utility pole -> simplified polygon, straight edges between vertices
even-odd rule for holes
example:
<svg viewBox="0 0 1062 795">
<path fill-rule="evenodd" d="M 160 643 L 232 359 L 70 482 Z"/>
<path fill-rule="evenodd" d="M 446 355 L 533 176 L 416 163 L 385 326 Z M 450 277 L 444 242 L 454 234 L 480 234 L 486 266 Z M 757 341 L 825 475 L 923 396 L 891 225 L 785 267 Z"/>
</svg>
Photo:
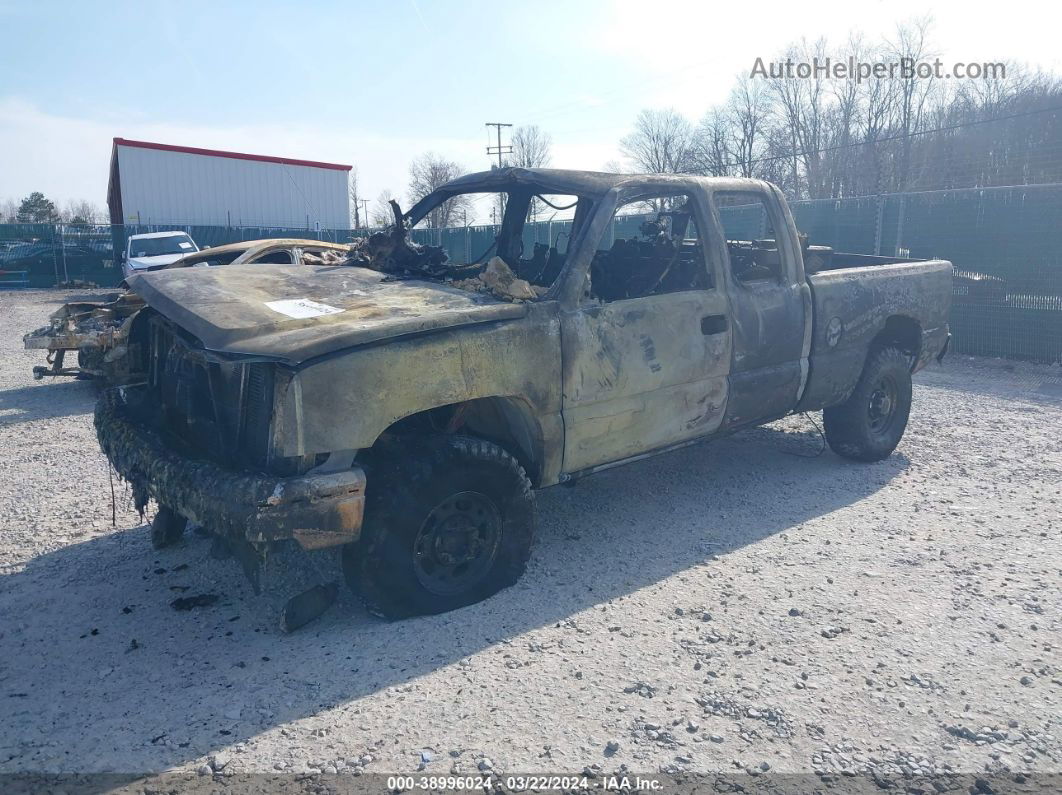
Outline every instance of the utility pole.
<svg viewBox="0 0 1062 795">
<path fill-rule="evenodd" d="M 512 153 L 512 147 L 509 145 L 503 147 L 501 141 L 501 131 L 503 127 L 513 127 L 511 123 L 492 123 L 485 123 L 486 127 L 495 127 L 497 136 L 497 146 L 492 146 L 488 145 L 486 149 L 488 156 L 496 154 L 498 158 L 498 168 L 503 167 L 503 160 L 502 155 Z"/>
<path fill-rule="evenodd" d="M 512 127 L 512 123 L 496 123 L 492 122 L 484 124 L 488 128 L 492 126 L 496 128 L 497 140 L 497 146 L 492 146 L 488 145 L 486 149 L 488 156 L 496 153 L 498 160 L 497 166 L 499 169 L 503 167 L 503 154 L 508 154 L 513 152 L 512 145 L 502 146 L 501 139 L 501 131 L 503 127 Z M 504 216 L 505 210 L 505 194 L 498 194 L 498 216 Z M 492 219 L 494 215 L 494 210 L 492 210 Z"/>
<path fill-rule="evenodd" d="M 794 201 L 799 199 L 799 186 L 798 177 L 797 154 L 796 125 L 795 121 L 791 123 L 791 135 L 792 157 L 791 168 L 793 184 L 792 193 Z"/>
<path fill-rule="evenodd" d="M 362 210 L 361 214 L 362 228 L 369 228 L 369 216 L 367 208 L 369 201 L 368 199 L 355 199 L 356 203 L 360 205 Z"/>
</svg>

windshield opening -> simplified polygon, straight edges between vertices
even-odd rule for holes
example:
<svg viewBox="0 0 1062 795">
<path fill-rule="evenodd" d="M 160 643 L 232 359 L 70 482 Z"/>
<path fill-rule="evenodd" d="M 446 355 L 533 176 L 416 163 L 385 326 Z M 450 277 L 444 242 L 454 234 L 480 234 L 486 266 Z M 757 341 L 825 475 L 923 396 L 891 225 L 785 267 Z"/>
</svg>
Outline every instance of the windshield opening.
<svg viewBox="0 0 1062 795">
<path fill-rule="evenodd" d="M 131 239 L 129 243 L 129 256 L 134 258 L 194 253 L 197 249 L 188 235 L 183 234 L 164 237 Z"/>
<path fill-rule="evenodd" d="M 459 286 L 476 289 L 476 281 L 515 280 L 517 284 L 515 291 L 520 297 L 540 297 L 552 286 L 562 271 L 578 225 L 588 217 L 589 198 L 574 195 L 545 193 L 529 186 L 507 191 L 472 191 L 443 197 L 423 213 L 409 235 L 414 243 L 443 248 L 448 258 L 448 275 Z"/>
</svg>

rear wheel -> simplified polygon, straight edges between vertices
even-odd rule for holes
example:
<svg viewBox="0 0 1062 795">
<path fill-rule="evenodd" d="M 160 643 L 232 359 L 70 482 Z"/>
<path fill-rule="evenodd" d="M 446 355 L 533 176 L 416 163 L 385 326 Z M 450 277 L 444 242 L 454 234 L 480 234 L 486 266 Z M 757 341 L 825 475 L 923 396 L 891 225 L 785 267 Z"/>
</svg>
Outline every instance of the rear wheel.
<svg viewBox="0 0 1062 795">
<path fill-rule="evenodd" d="M 496 444 L 469 437 L 447 436 L 409 442 L 380 455 L 371 468 L 362 540 L 344 549 L 344 568 L 349 585 L 361 595 L 370 611 L 388 618 L 440 613 L 483 600 L 517 581 L 525 569 L 533 540 L 534 506 L 530 483 L 517 461 Z"/>
<path fill-rule="evenodd" d="M 887 347 L 871 353 L 853 392 L 844 403 L 824 410 L 823 414 L 825 435 L 831 449 L 839 455 L 856 460 L 870 462 L 884 459 L 893 452 L 903 435 L 908 421 L 912 400 L 912 387 L 909 357 L 897 348 Z"/>
</svg>

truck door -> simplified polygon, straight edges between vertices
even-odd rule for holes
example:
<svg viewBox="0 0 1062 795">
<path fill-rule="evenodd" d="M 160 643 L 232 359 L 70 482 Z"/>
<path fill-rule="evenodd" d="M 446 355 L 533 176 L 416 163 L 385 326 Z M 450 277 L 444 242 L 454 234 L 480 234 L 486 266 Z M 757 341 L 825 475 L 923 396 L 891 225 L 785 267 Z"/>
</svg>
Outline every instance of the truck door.
<svg viewBox="0 0 1062 795">
<path fill-rule="evenodd" d="M 722 422 L 728 391 L 727 377 L 731 358 L 731 333 L 725 292 L 719 285 L 717 261 L 707 257 L 703 236 L 699 232 L 708 223 L 707 206 L 692 195 L 640 197 L 619 207 L 611 223 L 606 226 L 590 267 L 589 286 L 580 305 L 562 314 L 563 406 L 565 437 L 563 472 L 573 473 L 712 433 Z"/>
<path fill-rule="evenodd" d="M 713 191 L 712 199 L 726 242 L 726 273 L 733 330 L 733 355 L 730 371 L 730 395 L 724 421 L 726 429 L 779 417 L 791 411 L 798 401 L 806 379 L 810 330 L 810 291 L 804 279 L 799 244 L 791 217 L 780 199 L 765 186 L 761 189 Z"/>
</svg>

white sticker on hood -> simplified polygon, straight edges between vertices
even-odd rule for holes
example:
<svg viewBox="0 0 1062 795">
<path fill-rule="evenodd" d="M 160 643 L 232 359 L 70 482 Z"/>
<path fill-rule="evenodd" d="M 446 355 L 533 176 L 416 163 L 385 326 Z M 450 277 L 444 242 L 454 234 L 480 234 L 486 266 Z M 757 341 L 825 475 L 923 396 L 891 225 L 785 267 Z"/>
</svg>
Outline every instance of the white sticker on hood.
<svg viewBox="0 0 1062 795">
<path fill-rule="evenodd" d="M 309 318 L 326 315 L 341 313 L 342 309 L 316 302 L 306 298 L 299 298 L 265 302 L 265 305 L 274 311 L 292 318 Z"/>
</svg>

